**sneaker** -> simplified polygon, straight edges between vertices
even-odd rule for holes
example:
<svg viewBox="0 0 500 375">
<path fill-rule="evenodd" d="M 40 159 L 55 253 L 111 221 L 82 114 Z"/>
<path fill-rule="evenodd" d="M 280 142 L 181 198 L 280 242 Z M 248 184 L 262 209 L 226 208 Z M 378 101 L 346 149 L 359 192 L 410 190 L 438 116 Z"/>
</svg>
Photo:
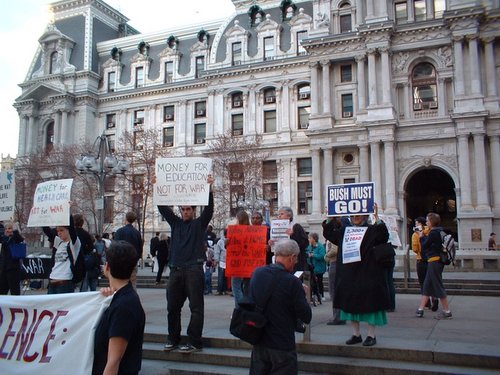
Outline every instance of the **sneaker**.
<svg viewBox="0 0 500 375">
<path fill-rule="evenodd" d="M 169 341 L 164 345 L 164 349 L 162 350 L 169 352 L 177 348 L 178 346 L 178 345 L 173 343 Z"/>
<path fill-rule="evenodd" d="M 376 339 L 375 337 L 367 336 L 365 340 L 362 345 L 365 346 L 372 346 L 376 344 Z"/>
<path fill-rule="evenodd" d="M 438 310 L 439 306 L 439 299 L 436 298 L 432 300 L 432 305 L 431 310 L 434 312 Z"/>
<path fill-rule="evenodd" d="M 440 320 L 446 319 L 450 319 L 452 318 L 452 314 L 451 311 L 445 312 L 446 311 L 441 311 L 439 314 L 434 317 L 435 319 Z"/>
<path fill-rule="evenodd" d="M 198 348 L 190 344 L 186 344 L 179 347 L 179 352 L 188 354 L 191 353 L 203 350 L 200 348 Z"/>
<path fill-rule="evenodd" d="M 353 335 L 350 339 L 346 341 L 346 344 L 349 345 L 357 344 L 362 342 L 363 341 L 361 335 L 357 336 Z"/>
<path fill-rule="evenodd" d="M 418 309 L 416 311 L 416 317 L 422 318 L 424 315 L 424 310 Z"/>
</svg>

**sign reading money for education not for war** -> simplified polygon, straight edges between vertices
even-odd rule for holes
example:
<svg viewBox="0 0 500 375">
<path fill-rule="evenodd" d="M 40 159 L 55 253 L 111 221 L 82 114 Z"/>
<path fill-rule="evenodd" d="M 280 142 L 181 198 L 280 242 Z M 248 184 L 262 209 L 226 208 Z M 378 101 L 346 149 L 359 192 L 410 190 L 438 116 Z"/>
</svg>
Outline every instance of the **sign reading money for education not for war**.
<svg viewBox="0 0 500 375">
<path fill-rule="evenodd" d="M 13 219 L 15 203 L 15 177 L 14 170 L 8 170 L 0 172 L 0 220 L 9 220 Z"/>
<path fill-rule="evenodd" d="M 52 226 L 69 226 L 71 190 L 73 179 L 63 179 L 44 182 L 38 184 L 34 195 L 33 206 L 31 209 L 28 221 L 28 227 Z"/>
<path fill-rule="evenodd" d="M 191 205 L 195 206 L 199 205 L 204 206 L 208 205 L 209 193 L 209 186 L 207 180 L 212 168 L 212 160 L 208 158 L 194 158 L 160 158 L 156 159 L 156 181 L 154 188 L 153 200 L 155 205 Z"/>
<path fill-rule="evenodd" d="M 327 187 L 328 199 L 328 216 L 339 216 L 362 215 L 367 215 L 374 212 L 374 182 L 369 182 L 367 183 L 359 183 L 336 185 L 330 185 Z"/>
</svg>

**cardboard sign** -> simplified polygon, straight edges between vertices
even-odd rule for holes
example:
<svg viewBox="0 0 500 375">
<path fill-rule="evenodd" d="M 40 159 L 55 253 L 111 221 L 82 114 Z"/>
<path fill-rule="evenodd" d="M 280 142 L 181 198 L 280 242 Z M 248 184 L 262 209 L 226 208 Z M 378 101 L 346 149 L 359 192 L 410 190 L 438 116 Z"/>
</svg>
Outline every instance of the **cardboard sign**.
<svg viewBox="0 0 500 375">
<path fill-rule="evenodd" d="M 104 310 L 111 301 L 112 297 L 104 297 L 98 292 L 43 295 L 15 296 L 0 296 L 0 374 L 58 374 L 62 372 L 68 372 L 68 365 L 72 374 L 91 374 L 93 362 L 94 336 L 95 328 Z"/>
<path fill-rule="evenodd" d="M 227 237 L 229 240 L 226 246 L 226 268 L 225 275 L 229 277 L 237 277 L 250 278 L 255 268 L 266 265 L 267 226 L 233 225 L 229 225 L 227 231 Z"/>
<path fill-rule="evenodd" d="M 342 260 L 343 264 L 351 263 L 361 261 L 361 257 L 360 250 L 362 241 L 366 233 L 368 227 L 346 227 L 343 240 L 342 249 Z"/>
<path fill-rule="evenodd" d="M 360 183 L 336 185 L 329 185 L 327 188 L 328 200 L 328 216 L 339 216 L 362 215 L 367 215 L 374 212 L 374 185 L 373 181 L 368 183 Z"/>
<path fill-rule="evenodd" d="M 0 172 L 0 220 L 12 220 L 14 215 L 15 203 L 15 175 L 14 170 L 8 170 Z"/>
<path fill-rule="evenodd" d="M 291 227 L 291 223 L 289 219 L 273 219 L 271 222 L 270 235 L 270 239 L 277 241 L 281 239 L 288 239 L 289 235 L 285 232 Z"/>
<path fill-rule="evenodd" d="M 176 205 L 181 205 L 204 206 L 208 205 L 209 193 L 209 186 L 207 180 L 212 168 L 212 160 L 207 158 L 187 158 L 160 158 L 156 159 L 156 182 L 154 186 L 153 201 L 155 205 L 165 205 L 169 206 Z"/>
<path fill-rule="evenodd" d="M 69 226 L 71 190 L 73 179 L 63 179 L 44 182 L 38 184 L 34 195 L 33 206 L 30 213 L 27 227 L 60 226 Z"/>
<path fill-rule="evenodd" d="M 402 245 L 398 232 L 397 217 L 392 215 L 383 215 L 379 214 L 379 219 L 383 221 L 386 225 L 389 232 L 389 240 L 392 244 L 393 245 L 398 247 L 402 246 Z"/>
</svg>

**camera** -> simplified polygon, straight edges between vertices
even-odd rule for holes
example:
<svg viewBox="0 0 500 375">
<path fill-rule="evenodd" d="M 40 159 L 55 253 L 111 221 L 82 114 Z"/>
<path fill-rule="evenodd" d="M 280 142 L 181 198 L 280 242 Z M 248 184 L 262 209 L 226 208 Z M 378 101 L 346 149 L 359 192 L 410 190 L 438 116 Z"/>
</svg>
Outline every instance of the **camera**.
<svg viewBox="0 0 500 375">
<path fill-rule="evenodd" d="M 299 319 L 296 320 L 295 332 L 302 333 L 304 333 L 306 330 L 306 324 Z"/>
</svg>

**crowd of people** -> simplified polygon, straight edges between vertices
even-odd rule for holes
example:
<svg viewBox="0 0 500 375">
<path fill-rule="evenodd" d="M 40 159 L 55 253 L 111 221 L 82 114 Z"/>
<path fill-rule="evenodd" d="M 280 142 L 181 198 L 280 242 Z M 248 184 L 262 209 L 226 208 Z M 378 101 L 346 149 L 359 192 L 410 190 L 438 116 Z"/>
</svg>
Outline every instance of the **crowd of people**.
<svg viewBox="0 0 500 375">
<path fill-rule="evenodd" d="M 197 214 L 196 206 L 180 206 L 178 214 L 169 206 L 158 206 L 159 213 L 169 223 L 171 236 L 157 231 L 150 241 L 150 252 L 157 263 L 156 285 L 161 284 L 165 266 L 169 271 L 166 289 L 168 338 L 163 350 L 190 353 L 203 349 L 204 295 L 212 294 L 212 274 L 217 271 L 217 295 L 233 294 L 236 308 L 242 300 L 248 298 L 258 304 L 266 300 L 265 314 L 268 322 L 262 340 L 252 349 L 251 374 L 283 373 L 290 374 L 297 373 L 297 358 L 294 333 L 298 327 L 311 321 L 312 307 L 325 301 L 324 274 L 328 272 L 328 290 L 332 305 L 332 315 L 327 325 L 341 325 L 350 321 L 353 335 L 346 341 L 347 345 L 373 346 L 377 343 L 376 328 L 388 324 L 387 312 L 395 309 L 389 283 L 387 261 L 381 263 L 378 252 L 381 245 L 388 245 L 389 233 L 385 223 L 379 219 L 376 205 L 371 222 L 368 215 L 354 215 L 348 218 L 328 218 L 322 223 L 324 240 L 315 232 L 307 233 L 301 225 L 294 222 L 293 209 L 285 206 L 278 210 L 277 218 L 290 223 L 286 233 L 290 239 L 278 240 L 270 238 L 269 225 L 258 210 L 248 214 L 244 209 L 237 213 L 234 225 L 267 226 L 264 266 L 255 269 L 251 277 L 226 277 L 227 261 L 227 246 L 232 244 L 226 227 L 218 238 L 210 224 L 214 211 L 213 178 L 209 177 L 209 203 Z M 69 225 L 43 228 L 51 247 L 53 266 L 49 277 L 48 294 L 70 293 L 75 291 L 75 263 L 81 251 L 85 260 L 85 272 L 79 291 L 96 291 L 100 275 L 108 277 L 110 287 L 100 289 L 104 295 L 114 295 L 111 303 L 97 326 L 93 374 L 101 374 L 107 369 L 115 371 L 126 366 L 136 374 L 140 369 L 145 316 L 136 289 L 137 264 L 143 253 L 144 242 L 140 232 L 134 227 L 136 213 L 128 212 L 124 225 L 109 238 L 109 234 L 91 236 L 84 228 L 85 219 L 81 214 L 70 215 Z M 429 213 L 426 218 L 420 217 L 415 220 L 412 248 L 416 254 L 418 279 L 421 285 L 422 297 L 415 316 L 423 317 L 425 308 L 437 311 L 440 302 L 443 310 L 435 316 L 438 320 L 452 317 L 442 279 L 443 265 L 439 260 L 442 239 L 439 214 Z M 12 256 L 12 247 L 24 241 L 16 223 L 6 222 L 2 228 L 0 267 L 0 294 L 20 295 L 19 259 Z M 357 244 L 358 259 L 348 262 L 346 239 L 353 228 L 363 234 Z M 187 342 L 181 343 L 181 308 L 189 300 L 190 317 L 187 329 Z M 368 329 L 364 341 L 361 334 L 361 322 L 367 323 Z M 310 281 L 310 287 L 303 283 L 305 275 Z"/>
</svg>

